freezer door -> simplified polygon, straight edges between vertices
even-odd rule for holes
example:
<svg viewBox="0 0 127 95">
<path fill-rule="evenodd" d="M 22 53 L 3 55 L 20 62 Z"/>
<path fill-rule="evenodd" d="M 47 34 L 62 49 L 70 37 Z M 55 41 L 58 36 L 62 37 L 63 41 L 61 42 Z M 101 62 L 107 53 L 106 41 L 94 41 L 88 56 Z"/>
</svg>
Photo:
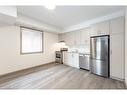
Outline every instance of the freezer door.
<svg viewBox="0 0 127 95">
<path fill-rule="evenodd" d="M 90 40 L 90 45 L 91 57 L 92 59 L 101 60 L 103 61 L 108 60 L 108 36 L 102 36 L 98 37 L 92 37 Z"/>
<path fill-rule="evenodd" d="M 109 70 L 108 65 L 108 61 L 95 60 L 93 59 L 89 61 L 92 63 L 91 68 L 91 72 L 98 75 L 105 77 L 109 77 Z"/>
</svg>

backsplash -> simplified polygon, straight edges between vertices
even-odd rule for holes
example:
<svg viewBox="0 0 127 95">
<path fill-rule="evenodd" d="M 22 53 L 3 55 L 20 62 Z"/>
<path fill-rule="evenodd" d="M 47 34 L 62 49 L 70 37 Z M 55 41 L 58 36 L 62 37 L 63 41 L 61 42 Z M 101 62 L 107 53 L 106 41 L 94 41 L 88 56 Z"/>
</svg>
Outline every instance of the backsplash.
<svg viewBox="0 0 127 95">
<path fill-rule="evenodd" d="M 90 47 L 88 46 L 82 45 L 78 45 L 80 46 L 69 46 L 68 49 L 69 52 L 73 52 L 74 50 L 74 52 L 85 53 L 89 53 L 90 51 Z"/>
<path fill-rule="evenodd" d="M 72 45 L 74 46 L 62 45 L 62 47 L 60 43 L 56 43 L 55 45 L 56 51 L 60 51 L 60 48 L 68 48 L 68 52 L 72 52 L 85 53 L 89 53 L 90 51 L 90 46 L 88 45 Z"/>
</svg>

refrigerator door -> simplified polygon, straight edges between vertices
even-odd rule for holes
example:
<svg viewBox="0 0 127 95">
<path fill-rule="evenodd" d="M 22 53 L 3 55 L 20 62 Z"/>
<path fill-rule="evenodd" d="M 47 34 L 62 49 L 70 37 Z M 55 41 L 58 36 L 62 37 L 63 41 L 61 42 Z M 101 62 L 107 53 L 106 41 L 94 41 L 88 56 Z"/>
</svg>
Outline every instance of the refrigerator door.
<svg viewBox="0 0 127 95">
<path fill-rule="evenodd" d="M 103 36 L 99 37 L 94 37 L 90 39 L 91 41 L 91 57 L 92 59 L 103 60 L 104 61 L 108 59 L 108 36 Z"/>
<path fill-rule="evenodd" d="M 91 65 L 91 69 L 92 73 L 96 73 L 95 74 L 103 76 L 108 77 L 109 73 L 109 67 L 108 69 L 109 65 L 108 63 L 109 63 L 108 59 L 109 61 L 109 36 L 100 36 L 98 37 L 91 37 L 90 41 L 91 47 L 90 45 L 91 57 L 91 61 L 90 59 Z"/>
<path fill-rule="evenodd" d="M 106 77 L 109 77 L 108 64 L 108 62 L 106 61 L 96 60 L 92 59 L 91 62 L 92 64 L 91 68 L 91 72 L 98 75 Z"/>
</svg>

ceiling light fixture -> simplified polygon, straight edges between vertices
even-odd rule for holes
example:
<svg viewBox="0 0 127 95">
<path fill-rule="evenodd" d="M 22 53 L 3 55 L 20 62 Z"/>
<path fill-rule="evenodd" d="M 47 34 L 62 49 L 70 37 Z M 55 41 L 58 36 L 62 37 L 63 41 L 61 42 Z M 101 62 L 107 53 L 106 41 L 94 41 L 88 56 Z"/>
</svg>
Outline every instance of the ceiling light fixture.
<svg viewBox="0 0 127 95">
<path fill-rule="evenodd" d="M 55 9 L 56 6 L 53 4 L 46 4 L 48 5 L 44 5 L 47 9 L 51 10 Z"/>
</svg>

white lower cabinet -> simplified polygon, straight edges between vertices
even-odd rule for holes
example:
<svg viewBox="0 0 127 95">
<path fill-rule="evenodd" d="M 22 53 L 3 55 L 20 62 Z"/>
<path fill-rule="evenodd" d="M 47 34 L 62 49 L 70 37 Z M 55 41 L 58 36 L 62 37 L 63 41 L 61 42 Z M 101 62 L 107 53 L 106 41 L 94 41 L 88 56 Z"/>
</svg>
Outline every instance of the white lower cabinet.
<svg viewBox="0 0 127 95">
<path fill-rule="evenodd" d="M 79 54 L 77 53 L 72 53 L 72 66 L 78 68 L 79 68 Z"/>
<path fill-rule="evenodd" d="M 66 66 L 67 65 L 74 67 L 79 68 L 79 54 L 77 53 L 66 52 L 67 53 L 64 53 L 63 62 Z"/>
<path fill-rule="evenodd" d="M 63 52 L 63 64 L 67 64 L 68 62 L 68 54 L 65 50 L 65 52 Z"/>
</svg>

